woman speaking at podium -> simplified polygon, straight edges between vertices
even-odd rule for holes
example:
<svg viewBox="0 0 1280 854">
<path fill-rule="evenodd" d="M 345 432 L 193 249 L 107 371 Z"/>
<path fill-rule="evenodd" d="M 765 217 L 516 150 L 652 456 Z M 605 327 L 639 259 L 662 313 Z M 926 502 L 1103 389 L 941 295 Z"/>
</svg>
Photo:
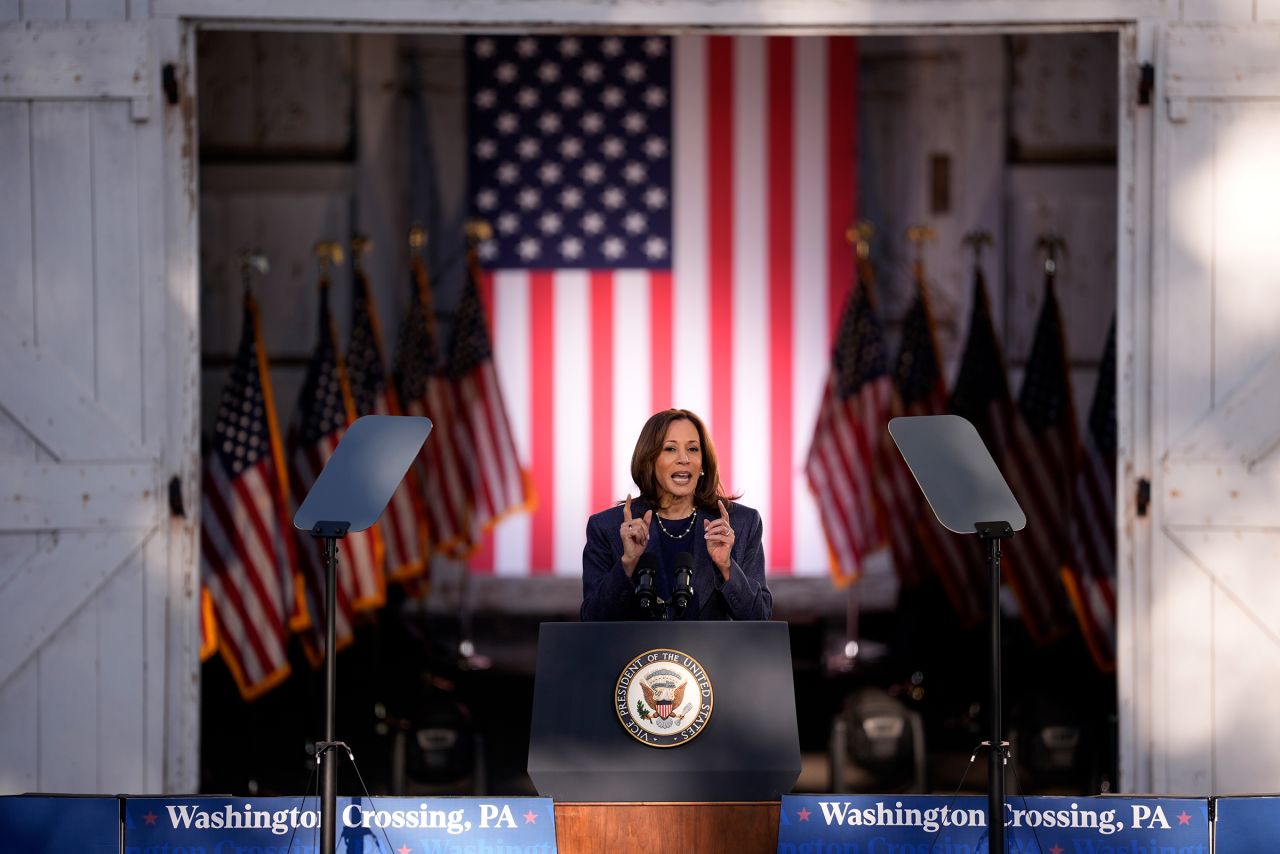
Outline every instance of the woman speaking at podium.
<svg viewBox="0 0 1280 854">
<path fill-rule="evenodd" d="M 631 459 L 631 475 L 641 494 L 589 517 L 583 560 L 583 586 L 582 621 L 655 619 L 661 614 L 689 620 L 768 620 L 772 614 L 772 597 L 765 583 L 761 520 L 758 512 L 726 495 L 720 482 L 714 448 L 702 421 L 689 410 L 667 409 L 651 416 L 642 429 Z M 653 569 L 652 594 L 667 607 L 647 614 L 641 607 L 635 581 L 637 566 L 643 574 Z M 670 608 L 672 601 L 681 599 L 676 568 L 692 564 L 691 594 L 684 588 L 687 605 L 679 615 Z"/>
</svg>

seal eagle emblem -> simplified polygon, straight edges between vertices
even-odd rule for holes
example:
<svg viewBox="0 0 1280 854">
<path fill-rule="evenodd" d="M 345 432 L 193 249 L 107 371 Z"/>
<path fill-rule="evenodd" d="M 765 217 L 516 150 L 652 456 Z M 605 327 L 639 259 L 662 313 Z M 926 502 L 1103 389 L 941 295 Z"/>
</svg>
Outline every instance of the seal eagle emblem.
<svg viewBox="0 0 1280 854">
<path fill-rule="evenodd" d="M 710 719 L 714 705 L 714 694 L 710 678 L 698 661 L 682 651 L 671 649 L 656 649 L 644 653 L 631 660 L 622 670 L 615 692 L 615 706 L 620 722 L 631 736 L 645 745 L 653 747 L 674 747 L 688 743 L 703 731 Z"/>
</svg>

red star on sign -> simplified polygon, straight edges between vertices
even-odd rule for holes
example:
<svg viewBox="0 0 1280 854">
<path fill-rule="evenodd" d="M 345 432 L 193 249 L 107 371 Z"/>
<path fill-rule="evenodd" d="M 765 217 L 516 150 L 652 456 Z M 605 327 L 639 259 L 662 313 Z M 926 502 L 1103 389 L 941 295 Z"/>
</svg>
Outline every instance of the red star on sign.
<svg viewBox="0 0 1280 854">
<path fill-rule="evenodd" d="M 142 816 L 145 823 L 150 826 L 154 826 L 158 817 L 154 812 L 150 811 Z"/>
<path fill-rule="evenodd" d="M 1064 850 L 1063 848 L 1055 843 L 1049 850 L 1050 854 L 1061 854 Z"/>
<path fill-rule="evenodd" d="M 525 813 L 523 817 L 526 824 L 532 824 L 536 823 L 537 815 L 531 810 Z"/>
<path fill-rule="evenodd" d="M 411 849 L 406 845 L 402 843 L 402 846 L 397 850 L 397 854 L 411 854 Z"/>
<path fill-rule="evenodd" d="M 806 808 L 803 808 L 797 812 L 797 816 L 800 821 L 807 822 L 811 814 Z"/>
<path fill-rule="evenodd" d="M 1176 816 L 1178 819 L 1180 825 L 1189 825 L 1190 820 L 1191 816 L 1184 810 Z"/>
</svg>

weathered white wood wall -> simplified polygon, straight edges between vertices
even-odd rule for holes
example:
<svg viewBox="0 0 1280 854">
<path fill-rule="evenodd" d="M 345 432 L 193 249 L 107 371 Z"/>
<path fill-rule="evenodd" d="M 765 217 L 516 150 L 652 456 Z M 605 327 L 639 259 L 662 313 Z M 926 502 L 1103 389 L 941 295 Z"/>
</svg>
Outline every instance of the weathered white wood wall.
<svg viewBox="0 0 1280 854">
<path fill-rule="evenodd" d="M 1274 232 L 1280 209 L 1280 167 L 1273 145 L 1280 131 L 1280 27 L 1259 25 L 1212 27 L 1179 25 L 1168 28 L 1161 65 L 1165 94 L 1156 117 L 1152 425 L 1155 509 L 1147 599 L 1150 615 L 1150 732 L 1153 743 L 1152 782 L 1156 789 L 1227 793 L 1280 789 L 1280 731 L 1280 587 L 1274 578 L 1280 565 L 1280 453 L 1280 247 Z"/>
<path fill-rule="evenodd" d="M 22 12 L 28 23 L 0 25 L 0 340 L 0 612 L 0 791 L 151 791 L 195 784 L 196 680 L 192 527 L 182 519 L 170 520 L 166 498 L 171 476 L 193 496 L 190 417 L 191 310 L 169 286 L 165 164 L 174 153 L 160 87 L 162 28 L 129 19 L 131 3 L 0 4 L 0 19 Z"/>
</svg>

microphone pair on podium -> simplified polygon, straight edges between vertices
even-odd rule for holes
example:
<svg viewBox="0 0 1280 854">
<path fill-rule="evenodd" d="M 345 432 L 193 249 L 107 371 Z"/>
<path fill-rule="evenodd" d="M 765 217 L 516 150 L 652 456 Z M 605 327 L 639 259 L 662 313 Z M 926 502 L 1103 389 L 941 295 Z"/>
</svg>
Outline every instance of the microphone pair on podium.
<svg viewBox="0 0 1280 854">
<path fill-rule="evenodd" d="M 647 552 L 640 556 L 634 573 L 636 598 L 641 610 L 654 619 L 682 619 L 693 596 L 692 582 L 693 568 L 693 556 L 687 552 L 682 552 L 676 555 L 675 583 L 672 592 L 672 613 L 669 615 L 665 607 L 667 603 L 657 596 L 654 585 L 658 567 L 658 559 L 654 554 Z"/>
</svg>

